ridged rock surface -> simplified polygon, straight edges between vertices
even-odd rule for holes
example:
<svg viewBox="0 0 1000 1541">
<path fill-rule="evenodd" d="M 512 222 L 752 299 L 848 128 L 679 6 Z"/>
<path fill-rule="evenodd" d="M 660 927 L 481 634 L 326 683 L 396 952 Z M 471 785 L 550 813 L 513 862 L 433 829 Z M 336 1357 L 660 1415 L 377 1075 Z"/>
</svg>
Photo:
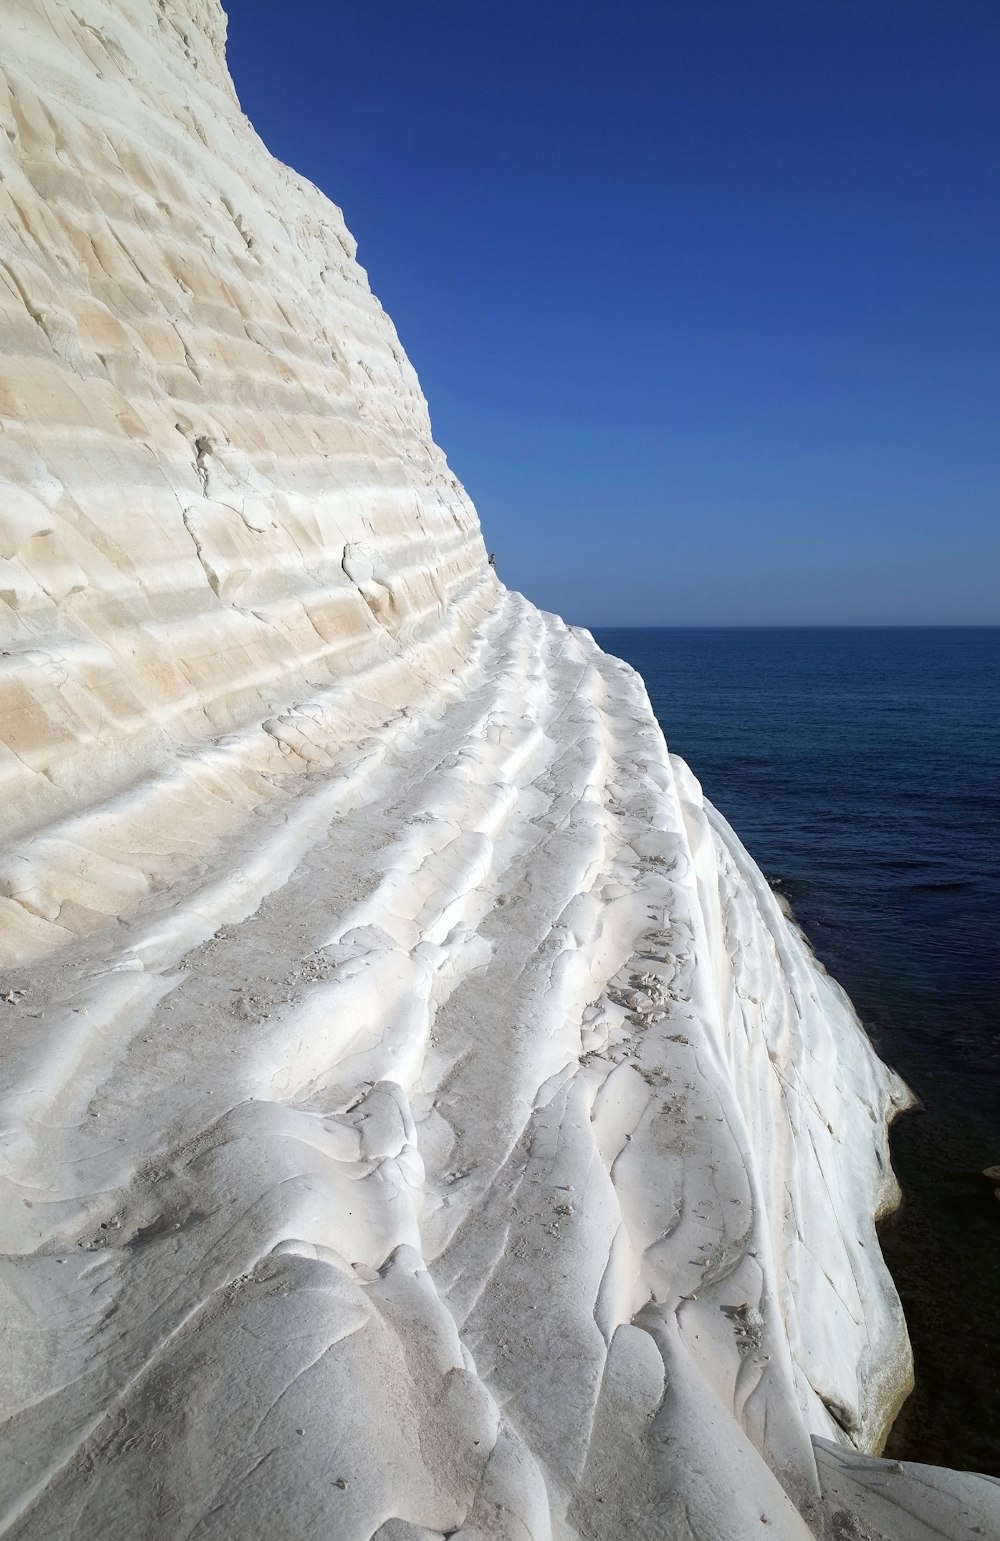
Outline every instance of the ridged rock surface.
<svg viewBox="0 0 1000 1541">
<path fill-rule="evenodd" d="M 0 674 L 0 797 L 10 847 L 0 871 L 1 962 L 86 932 L 198 863 L 200 841 L 259 802 L 286 758 L 317 764 L 379 720 L 382 704 L 420 698 L 426 671 L 442 675 L 466 654 L 469 622 L 496 601 L 473 508 L 432 441 L 426 404 L 392 327 L 369 288 L 338 209 L 265 151 L 240 113 L 222 61 L 223 17 L 216 4 L 7 2 L 0 89 L 0 336 L 5 366 L 0 391 L 0 595 L 5 629 Z M 316 732 L 291 703 L 388 662 L 366 713 L 341 722 L 334 700 Z M 411 643 L 430 639 L 414 679 Z"/>
<path fill-rule="evenodd" d="M 910 1379 L 901 1309 L 878 1253 L 873 1216 L 895 1200 L 885 1122 L 907 1100 L 735 836 L 665 745 L 636 674 L 499 584 L 488 568 L 474 510 L 435 445 L 416 378 L 360 268 L 338 209 L 267 153 L 240 112 L 224 64 L 224 16 L 214 0 L 7 0 L 0 70 L 0 621 L 2 1090 L 0 1534 L 28 1538 L 517 1538 L 878 1539 L 1000 1535 L 1000 1484 L 871 1458 Z"/>
</svg>

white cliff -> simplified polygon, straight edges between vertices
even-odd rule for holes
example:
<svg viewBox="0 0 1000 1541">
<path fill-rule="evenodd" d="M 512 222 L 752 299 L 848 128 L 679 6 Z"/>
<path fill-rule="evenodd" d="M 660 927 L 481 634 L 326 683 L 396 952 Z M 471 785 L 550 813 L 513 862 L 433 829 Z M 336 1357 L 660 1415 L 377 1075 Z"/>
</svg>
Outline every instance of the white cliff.
<svg viewBox="0 0 1000 1541">
<path fill-rule="evenodd" d="M 901 1310 L 878 1251 L 873 1218 L 894 1200 L 885 1125 L 908 1094 L 875 1056 L 842 992 L 820 969 L 740 843 L 666 747 L 636 674 L 495 582 L 472 507 L 434 444 L 418 383 L 354 256 L 339 210 L 267 153 L 240 112 L 224 67 L 224 17 L 213 0 L 7 0 L 0 71 L 0 624 L 2 1099 L 0 1534 L 38 1538 L 519 1538 L 902 1541 L 1000 1536 L 1000 1483 L 872 1458 L 912 1374 Z"/>
</svg>

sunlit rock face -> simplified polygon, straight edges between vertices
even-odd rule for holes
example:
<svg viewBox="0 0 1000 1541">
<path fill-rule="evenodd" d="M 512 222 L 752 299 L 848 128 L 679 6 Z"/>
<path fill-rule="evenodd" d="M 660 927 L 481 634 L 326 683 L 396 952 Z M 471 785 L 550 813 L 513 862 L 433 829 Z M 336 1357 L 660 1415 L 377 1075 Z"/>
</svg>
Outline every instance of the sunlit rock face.
<svg viewBox="0 0 1000 1541">
<path fill-rule="evenodd" d="M 885 1122 L 907 1099 L 736 838 L 665 745 L 639 678 L 579 633 L 504 590 L 489 571 L 474 510 L 435 446 L 417 380 L 360 269 L 338 210 L 266 152 L 241 114 L 224 66 L 224 16 L 214 0 L 10 0 L 3 48 L 0 467 L 3 793 L 0 1271 L 3 1305 L 0 1531 L 13 1537 L 424 1538 L 957 1538 L 1000 1534 L 996 1483 L 870 1459 L 911 1376 L 905 1327 L 874 1236 L 874 1215 L 894 1201 Z"/>
<path fill-rule="evenodd" d="M 469 622 L 497 602 L 473 508 L 432 440 L 426 405 L 390 322 L 371 293 L 339 210 L 265 151 L 239 110 L 223 61 L 224 16 L 215 4 L 9 1 L 0 64 L 0 341 L 5 359 L 0 399 L 0 603 L 3 620 L 0 787 L 9 852 L 0 872 L 1 958 L 35 954 L 131 909 L 138 898 L 190 867 L 198 843 L 257 801 L 285 760 L 324 762 L 353 729 L 335 718 L 315 732 L 287 708 L 301 696 L 399 660 L 415 641 L 436 642 L 422 665 L 444 673 L 466 656 Z M 394 679 L 388 698 L 400 705 L 413 687 Z M 221 767 L 208 749 L 223 737 L 229 754 Z"/>
</svg>

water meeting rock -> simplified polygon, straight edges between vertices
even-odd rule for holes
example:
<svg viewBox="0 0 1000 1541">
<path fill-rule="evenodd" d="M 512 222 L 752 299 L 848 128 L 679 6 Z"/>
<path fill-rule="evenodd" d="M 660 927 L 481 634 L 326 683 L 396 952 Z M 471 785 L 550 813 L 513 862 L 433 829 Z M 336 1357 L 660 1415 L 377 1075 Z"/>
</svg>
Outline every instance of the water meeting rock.
<svg viewBox="0 0 1000 1541">
<path fill-rule="evenodd" d="M 885 1129 L 908 1099 L 730 828 L 665 744 L 639 678 L 590 639 L 503 588 L 488 561 L 474 509 L 435 443 L 417 379 L 360 266 L 339 210 L 266 151 L 241 112 L 224 64 L 225 18 L 216 0 L 10 0 L 0 66 L 0 816 L 3 1396 L 0 1529 L 12 1537 L 462 1538 L 954 1538 L 1000 1534 L 996 1482 L 873 1458 L 912 1376 L 902 1311 L 878 1251 L 874 1220 L 897 1200 Z"/>
</svg>

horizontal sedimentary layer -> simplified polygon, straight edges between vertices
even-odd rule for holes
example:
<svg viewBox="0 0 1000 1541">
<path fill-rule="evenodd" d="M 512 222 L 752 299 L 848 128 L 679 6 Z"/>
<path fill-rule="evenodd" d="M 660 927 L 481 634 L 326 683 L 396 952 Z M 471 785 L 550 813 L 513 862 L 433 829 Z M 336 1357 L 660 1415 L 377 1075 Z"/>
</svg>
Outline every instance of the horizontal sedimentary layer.
<svg viewBox="0 0 1000 1541">
<path fill-rule="evenodd" d="M 221 846 L 218 868 L 143 903 L 128 932 L 9 976 L 3 1279 L 12 1334 L 6 1361 L 5 1520 L 11 1535 L 204 1536 L 256 1534 L 348 1536 L 744 1536 L 821 1536 L 832 1512 L 822 1494 L 871 1484 L 871 1466 L 813 1451 L 810 1432 L 863 1448 L 877 1441 L 909 1372 L 905 1331 L 876 1243 L 872 1215 L 892 1198 L 884 1120 L 905 1097 L 731 832 L 664 746 L 637 676 L 562 624 L 509 595 L 480 626 L 470 668 L 372 731 L 364 757 L 299 777 L 256 814 L 251 838 Z M 957 1502 L 987 1502 L 956 1476 Z"/>
<path fill-rule="evenodd" d="M 435 667 L 461 662 L 465 641 L 449 612 L 475 589 L 493 588 L 474 511 L 431 437 L 426 405 L 391 324 L 367 286 L 339 211 L 265 151 L 237 107 L 220 52 L 225 23 L 217 6 L 87 0 L 80 10 L 36 0 L 9 5 L 0 70 L 0 491 L 0 797 L 8 858 L 0 861 L 0 925 L 7 959 L 90 929 L 128 904 L 128 895 L 104 894 L 87 833 L 76 847 L 80 813 L 113 802 L 115 825 L 143 782 L 177 778 L 180 759 L 287 710 L 290 702 L 397 657 L 407 642 L 452 631 Z M 150 850 L 151 871 L 133 874 L 133 893 L 154 884 L 162 831 L 149 818 L 125 840 Z M 281 737 L 247 761 L 257 775 L 271 772 Z M 39 830 L 59 840 L 37 853 L 30 844 Z"/>
<path fill-rule="evenodd" d="M 998 1484 L 871 1458 L 912 1373 L 901 1309 L 878 1253 L 873 1218 L 895 1200 L 885 1128 L 907 1096 L 691 771 L 669 755 L 639 678 L 576 631 L 503 590 L 487 566 L 475 511 L 435 445 L 417 380 L 359 266 L 339 211 L 265 151 L 240 111 L 224 66 L 224 16 L 214 0 L 9 0 L 0 68 L 0 1019 L 0 1299 L 2 1303 L 0 1533 L 26 1538 L 454 1538 L 913 1541 L 998 1534 Z"/>
</svg>

